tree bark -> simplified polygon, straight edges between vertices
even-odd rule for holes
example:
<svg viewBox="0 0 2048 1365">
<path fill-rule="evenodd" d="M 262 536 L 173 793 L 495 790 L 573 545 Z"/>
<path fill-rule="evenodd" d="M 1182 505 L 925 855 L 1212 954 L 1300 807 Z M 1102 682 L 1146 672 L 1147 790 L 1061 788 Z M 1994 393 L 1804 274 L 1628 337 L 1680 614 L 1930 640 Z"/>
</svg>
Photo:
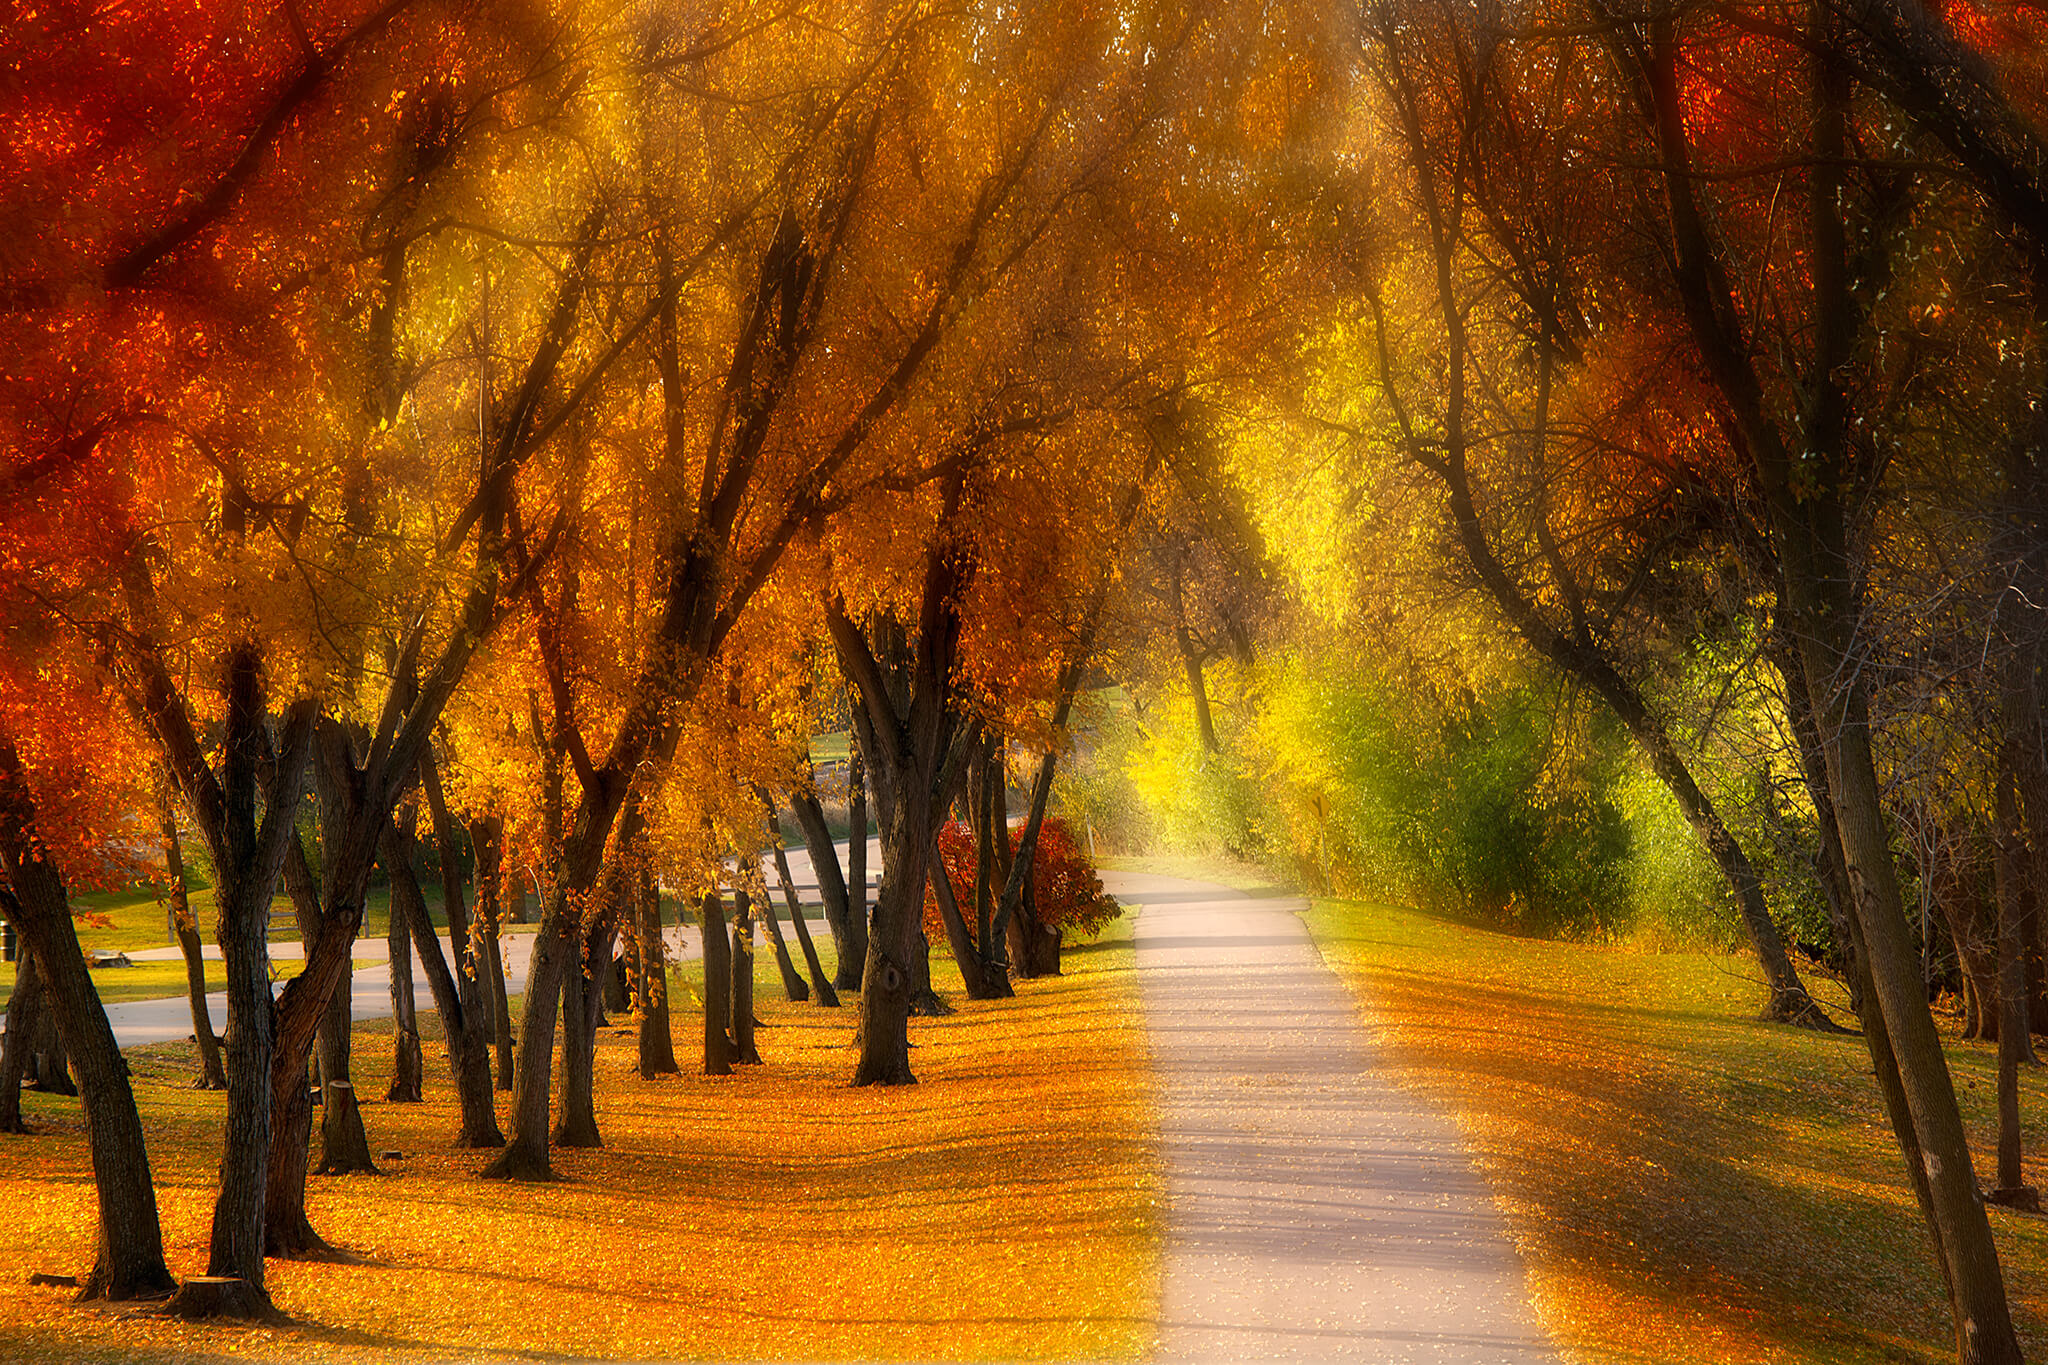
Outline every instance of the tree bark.
<svg viewBox="0 0 2048 1365">
<path fill-rule="evenodd" d="M 641 980 L 640 1020 L 638 1026 L 638 1070 L 643 1079 L 663 1074 L 680 1074 L 680 1067 L 674 1054 L 665 945 L 660 907 L 660 891 L 652 872 L 643 859 L 633 880 L 633 921 Z"/>
<path fill-rule="evenodd" d="M 514 1070 L 511 1133 L 503 1151 L 481 1174 L 483 1178 L 540 1181 L 553 1179 L 548 1146 L 548 1112 L 557 1016 L 566 970 L 580 962 L 580 946 L 573 932 L 574 921 L 567 905 L 567 887 L 559 884 L 549 891 L 533 947 Z"/>
<path fill-rule="evenodd" d="M 963 987 L 971 1000 L 992 999 L 1014 994 L 1004 981 L 1005 990 L 992 990 L 983 971 L 983 956 L 975 942 L 958 904 L 955 890 L 941 856 L 935 851 L 932 856 L 929 875 L 947 935 L 949 949 L 963 980 Z"/>
<path fill-rule="evenodd" d="M 460 864 L 460 828 L 445 800 L 434 755 L 429 750 L 420 756 L 420 784 L 430 815 L 440 867 L 450 957 L 446 974 L 455 991 L 453 1016 L 442 1008 L 443 1023 L 450 1025 L 449 1044 L 456 1051 L 457 1081 L 464 1118 L 461 1146 L 496 1147 L 504 1140 L 495 1116 L 495 1096 L 491 1073 L 492 1018 L 472 943 Z M 439 975 L 429 963 L 429 975 L 440 1005 Z M 424 960 L 429 955 L 424 942 L 419 947 Z M 417 928 L 426 921 L 423 906 Z M 431 962 L 440 961 L 437 944 Z"/>
<path fill-rule="evenodd" d="M 71 1077 L 69 1058 L 45 988 L 39 990 L 33 1010 L 25 1021 L 23 1043 L 29 1089 L 40 1092 L 74 1098 L 79 1092 Z"/>
<path fill-rule="evenodd" d="M 847 911 L 850 924 L 859 926 L 863 937 L 872 932 L 867 877 L 867 844 L 869 833 L 869 805 L 867 792 L 866 761 L 859 744 L 858 727 L 849 732 L 848 793 Z M 848 980 L 847 959 L 842 958 L 839 979 L 834 983 L 842 989 L 860 990 L 861 979 Z M 865 961 L 864 953 L 856 960 Z"/>
<path fill-rule="evenodd" d="M 810 991 L 802 975 L 797 972 L 781 931 L 771 898 L 767 894 L 764 888 L 759 904 L 759 910 L 767 936 L 770 942 L 787 999 L 792 1002 L 808 1001 Z"/>
<path fill-rule="evenodd" d="M 745 888 L 735 888 L 730 956 L 730 1031 L 734 1064 L 757 1065 L 761 1062 L 755 1039 L 754 1001 L 755 962 L 752 897 Z"/>
<path fill-rule="evenodd" d="M 343 995 L 349 963 L 343 962 L 341 978 L 330 995 L 305 1049 L 294 1048 L 280 1035 L 272 1064 L 273 1126 L 267 1170 L 268 1186 L 265 1203 L 265 1254 L 273 1258 L 324 1259 L 334 1254 L 334 1248 L 312 1227 L 305 1207 L 312 1119 L 311 1095 L 322 1081 L 328 1061 L 324 1042 L 333 1032 L 335 997 Z M 303 950 L 311 954 L 323 926 L 322 894 L 295 833 L 285 861 L 284 879 L 294 910 Z M 342 1162 L 357 1152 L 368 1162 L 367 1138 L 360 1131 L 360 1115 L 352 1105 L 338 1119 L 322 1106 L 323 1145 L 331 1142 Z M 340 1068 L 331 1074 L 346 1080 L 345 1053 L 335 1059 Z M 323 816 L 334 793 L 323 791 Z"/>
<path fill-rule="evenodd" d="M 1055 940 L 1050 951 L 1050 972 L 1046 971 L 1047 949 L 1042 941 L 1048 932 L 1036 915 L 1035 900 L 1030 894 L 1037 841 L 1046 812 L 1057 761 L 1057 749 L 1049 749 L 1042 755 L 1034 780 L 1025 824 L 1013 851 L 999 899 L 994 932 L 1006 950 L 1008 973 L 1025 978 L 1058 973 L 1058 944 Z M 1055 708 L 1053 722 L 1056 732 L 1065 725 L 1070 710 L 1079 669 L 1069 664 Z M 1002 842 L 1007 842 L 1007 821 Z"/>
<path fill-rule="evenodd" d="M 813 791 L 793 792 L 789 804 L 800 828 L 817 880 L 826 921 L 834 943 L 837 964 L 833 982 L 836 990 L 855 991 L 860 990 L 860 969 L 866 954 L 867 927 L 864 919 L 851 912 L 848 887 L 822 807 Z"/>
<path fill-rule="evenodd" d="M 174 1296 L 168 1311 L 178 1316 L 270 1319 L 277 1314 L 265 1288 L 266 1203 L 272 1142 L 276 1013 L 271 991 L 267 938 L 269 910 L 288 846 L 296 843 L 295 823 L 317 713 L 313 702 L 295 702 L 273 761 L 269 752 L 259 647 L 246 640 L 231 649 L 223 671 L 227 701 L 221 777 L 211 777 L 189 732 L 179 733 L 184 716 L 161 674 L 152 678 L 144 709 L 167 747 L 185 756 L 173 765 L 190 804 L 208 840 L 216 877 L 217 930 L 225 966 L 227 1005 L 224 1064 L 228 1083 L 222 1162 L 209 1239 L 207 1277 Z"/>
<path fill-rule="evenodd" d="M 604 1146 L 594 1113 L 594 1065 L 596 1037 L 602 1010 L 604 982 L 611 962 L 612 933 L 610 923 L 614 900 L 581 935 L 579 959 L 565 970 L 562 992 L 562 1047 L 557 1114 L 551 1138 L 558 1147 L 595 1148 Z M 610 890 L 618 890 L 618 875 L 615 869 L 607 879 Z"/>
<path fill-rule="evenodd" d="M 781 890 L 792 921 L 792 926 L 805 959 L 812 989 L 820 1006 L 836 1008 L 840 1002 L 833 982 L 824 972 L 810 934 L 779 836 L 779 825 L 772 800 L 764 790 L 761 795 L 769 817 L 772 854 Z"/>
<path fill-rule="evenodd" d="M 423 1057 L 418 1029 L 410 932 L 407 918 L 396 906 L 396 885 L 391 890 L 392 901 L 388 917 L 387 946 L 394 1025 L 394 1059 L 392 1080 L 385 1096 L 388 1103 L 417 1103 L 422 1101 Z M 406 816 L 400 816 L 400 824 L 410 824 Z"/>
<path fill-rule="evenodd" d="M 514 1053 L 500 925 L 494 921 L 486 927 L 483 946 L 485 955 L 484 970 L 488 973 L 487 988 L 493 1022 L 492 1039 L 495 1064 L 495 1091 L 511 1092 Z"/>
<path fill-rule="evenodd" d="M 0 1133 L 25 1134 L 29 1131 L 22 1117 L 20 1099 L 24 1076 L 29 1071 L 30 1035 L 44 1009 L 42 980 L 35 966 L 35 957 L 24 945 L 17 955 L 15 987 L 8 1001 L 5 1034 L 0 1040 Z"/>
<path fill-rule="evenodd" d="M 713 890 L 705 894 L 700 903 L 699 925 L 703 947 L 702 958 L 704 982 L 703 998 L 702 1069 L 705 1075 L 730 1075 L 735 1054 L 727 1029 L 731 1013 L 731 952 L 722 907 L 717 892 Z"/>
<path fill-rule="evenodd" d="M 2008 755 L 1998 778 L 1995 840 L 1997 865 L 1999 1005 L 1997 1184 L 1987 1197 L 1997 1203 L 2039 1209 L 2039 1195 L 2027 1187 L 2024 1178 L 2018 1077 L 2020 1066 L 2030 1060 L 2025 969 L 2027 909 L 2035 893 L 2027 881 L 2027 853 L 2014 776 Z"/>
<path fill-rule="evenodd" d="M 906 1028 L 916 982 L 912 954 L 922 949 L 921 920 L 933 840 L 976 732 L 955 707 L 950 688 L 961 634 L 957 600 L 971 573 L 971 563 L 950 546 L 936 546 L 927 554 L 915 649 L 903 640 L 903 627 L 885 618 L 875 623 L 883 644 L 877 649 L 836 599 L 828 604 L 827 622 L 841 666 L 858 695 L 852 721 L 874 780 L 880 819 L 883 877 L 877 896 L 864 973 L 855 1085 L 914 1083 Z M 949 515 L 957 508 L 958 482 L 947 493 Z"/>
<path fill-rule="evenodd" d="M 404 919 L 428 981 L 443 1027 L 462 1120 L 455 1145 L 467 1148 L 499 1147 L 505 1140 L 497 1122 L 488 1048 L 483 1031 L 475 1025 L 451 972 L 424 902 L 412 864 L 412 839 L 409 832 L 395 825 L 388 827 L 381 843 L 382 861 L 391 885 L 391 914 Z"/>
<path fill-rule="evenodd" d="M 316 1172 L 322 1176 L 375 1171 L 351 1076 L 352 966 L 332 995 L 317 1043 L 322 1094 L 321 1157 Z"/>
<path fill-rule="evenodd" d="M 176 1289 L 164 1259 L 158 1212 L 143 1131 L 128 1072 L 76 938 L 68 898 L 53 857 L 36 833 L 36 810 L 19 757 L 9 737 L 0 734 L 0 854 L 11 890 L 0 898 L 0 912 L 11 923 L 43 980 L 43 995 L 77 1071 L 95 1180 L 98 1226 L 94 1265 L 81 1281 L 80 1298 L 120 1300 L 158 1297 Z"/>
<path fill-rule="evenodd" d="M 190 903 L 169 778 L 165 775 L 159 779 L 157 790 L 157 813 L 166 871 L 169 918 L 186 968 L 188 1002 L 193 1024 L 193 1037 L 200 1056 L 200 1071 L 194 1082 L 195 1089 L 225 1090 L 226 1084 L 218 1038 L 213 1031 L 207 1001 L 203 948 Z"/>
</svg>

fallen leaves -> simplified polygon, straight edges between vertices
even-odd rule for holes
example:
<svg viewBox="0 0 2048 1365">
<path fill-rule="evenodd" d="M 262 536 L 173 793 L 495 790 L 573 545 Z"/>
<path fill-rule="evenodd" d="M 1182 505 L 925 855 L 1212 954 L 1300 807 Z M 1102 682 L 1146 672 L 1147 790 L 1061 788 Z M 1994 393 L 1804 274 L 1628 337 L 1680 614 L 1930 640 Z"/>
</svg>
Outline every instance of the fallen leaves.
<svg viewBox="0 0 2048 1365">
<path fill-rule="evenodd" d="M 270 1290 L 296 1324 L 281 1330 L 202 1326 L 70 1306 L 59 1293 L 25 1287 L 29 1269 L 79 1270 L 91 1255 L 93 1204 L 81 1133 L 0 1139 L 0 1354 L 11 1360 L 156 1360 L 194 1356 L 294 1361 L 492 1358 L 523 1354 L 642 1358 L 1130 1359 L 1148 1345 L 1156 1300 L 1157 1180 L 1151 1100 L 1127 939 L 1071 955 L 1068 976 L 1020 984 L 1017 1000 L 958 1003 L 956 1016 L 912 1023 L 919 1086 L 894 1090 L 845 1086 L 853 1013 L 759 998 L 765 1065 L 729 1078 L 637 1078 L 629 1033 L 601 1031 L 596 1092 L 604 1149 L 555 1152 L 564 1181 L 534 1187 L 475 1181 L 485 1155 L 450 1148 L 457 1116 L 439 1058 L 430 1065 L 427 1105 L 364 1104 L 372 1147 L 407 1152 L 381 1175 L 312 1180 L 308 1198 L 313 1224 L 361 1263 L 270 1263 Z M 136 1068 L 173 1271 L 196 1274 L 204 1264 L 222 1101 L 187 1089 L 190 1068 L 171 1047 L 138 1053 Z M 363 1095 L 382 1095 L 390 1048 L 381 1031 L 358 1030 L 356 1074 Z M 696 1034 L 682 1015 L 674 1025 L 681 1055 Z M 57 1105 L 33 1096 L 32 1120 Z"/>
<path fill-rule="evenodd" d="M 1863 1041 L 1758 1023 L 1762 995 L 1738 959 L 1702 954 L 1660 954 L 1521 939 L 1376 905 L 1323 901 L 1308 916 L 1318 942 L 1382 1029 L 1403 1080 L 1450 1105 L 1509 1216 L 1547 1326 L 1576 1359 L 1591 1362 L 1934 1362 L 1954 1358 L 1945 1294 L 1873 1085 Z M 2048 1348 L 2048 1220 L 1993 1212 L 2018 1328 L 2031 1356 Z M 1992 1048 L 1952 1042 L 1951 1054 L 1982 1171 L 1990 1170 Z M 2029 1168 L 2040 1180 L 2048 1150 L 2048 1081 L 2031 1071 L 2024 1080 Z"/>
</svg>

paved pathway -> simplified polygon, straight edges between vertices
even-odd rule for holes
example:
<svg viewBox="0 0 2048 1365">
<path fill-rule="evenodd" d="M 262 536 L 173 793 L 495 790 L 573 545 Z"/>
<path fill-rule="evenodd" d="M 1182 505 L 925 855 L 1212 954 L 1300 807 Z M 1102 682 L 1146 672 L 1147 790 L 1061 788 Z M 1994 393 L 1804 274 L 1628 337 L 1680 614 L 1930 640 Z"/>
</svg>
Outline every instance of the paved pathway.
<svg viewBox="0 0 2048 1365">
<path fill-rule="evenodd" d="M 1219 886 L 1137 874 L 1108 874 L 1103 880 L 1119 898 L 1143 904 L 1136 931 L 1137 962 L 1161 1102 L 1169 1201 L 1158 1358 L 1165 1361 L 1328 1360 L 1475 1365 L 1552 1365 L 1557 1358 L 1533 1320 L 1524 1273 L 1491 1198 L 1446 1115 L 1385 1079 L 1377 1047 L 1348 990 L 1322 961 L 1296 913 L 1300 900 L 1255 899 Z"/>
</svg>

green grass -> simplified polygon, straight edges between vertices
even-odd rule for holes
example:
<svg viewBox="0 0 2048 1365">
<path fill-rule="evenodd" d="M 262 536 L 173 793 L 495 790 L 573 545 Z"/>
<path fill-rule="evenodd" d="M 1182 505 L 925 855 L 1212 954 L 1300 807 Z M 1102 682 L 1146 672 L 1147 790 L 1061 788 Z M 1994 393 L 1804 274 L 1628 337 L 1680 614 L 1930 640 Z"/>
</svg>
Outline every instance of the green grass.
<svg viewBox="0 0 2048 1365">
<path fill-rule="evenodd" d="M 1523 939 L 1388 906 L 1322 899 L 1306 918 L 1327 959 L 1359 993 L 1405 1080 L 1450 1105 L 1509 1212 L 1550 1329 L 1583 1360 L 1599 1362 L 1932 1362 L 1954 1358 L 1945 1295 L 1858 1037 L 1821 1035 L 1758 1022 L 1763 990 L 1747 958 L 1705 953 L 1661 953 Z M 2048 1352 L 2048 1219 L 1994 1209 L 1991 1214 L 2021 1334 L 2032 1359 Z M 1989 1175 L 1995 1130 L 1995 1048 L 1952 1038 L 1949 1053 L 1982 1176 Z M 2048 1073 L 2027 1068 L 2022 1102 L 2031 1180 L 2048 1184 Z M 1809 981 L 1840 1019 L 1850 1017 L 1834 982 Z"/>
</svg>

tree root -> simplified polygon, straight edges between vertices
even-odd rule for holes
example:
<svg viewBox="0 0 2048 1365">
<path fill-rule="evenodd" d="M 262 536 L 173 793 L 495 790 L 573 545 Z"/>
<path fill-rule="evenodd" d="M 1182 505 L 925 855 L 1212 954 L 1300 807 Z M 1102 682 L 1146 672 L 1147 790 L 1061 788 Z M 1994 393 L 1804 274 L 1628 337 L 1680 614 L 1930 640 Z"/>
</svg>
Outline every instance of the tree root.
<svg viewBox="0 0 2048 1365">
<path fill-rule="evenodd" d="M 236 1320 L 279 1324 L 289 1320 L 275 1306 L 265 1291 L 241 1278 L 202 1276 L 186 1280 L 161 1310 L 168 1316 L 187 1321 L 212 1320 Z"/>
<path fill-rule="evenodd" d="M 1774 993 L 1771 1004 L 1760 1017 L 1766 1022 L 1777 1023 L 1821 1033 L 1854 1036 L 1857 1031 L 1838 1024 L 1804 991 L 1789 990 Z"/>
<path fill-rule="evenodd" d="M 1984 1198 L 1987 1203 L 2010 1208 L 2025 1213 L 2039 1214 L 2044 1211 L 2040 1191 L 2031 1186 L 1993 1188 L 1984 1192 Z"/>
<path fill-rule="evenodd" d="M 516 1146 L 506 1146 L 497 1158 L 479 1172 L 479 1178 L 511 1180 L 530 1183 L 550 1182 L 559 1178 L 552 1168 L 546 1150 L 536 1154 Z"/>
</svg>

